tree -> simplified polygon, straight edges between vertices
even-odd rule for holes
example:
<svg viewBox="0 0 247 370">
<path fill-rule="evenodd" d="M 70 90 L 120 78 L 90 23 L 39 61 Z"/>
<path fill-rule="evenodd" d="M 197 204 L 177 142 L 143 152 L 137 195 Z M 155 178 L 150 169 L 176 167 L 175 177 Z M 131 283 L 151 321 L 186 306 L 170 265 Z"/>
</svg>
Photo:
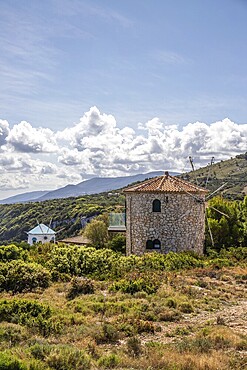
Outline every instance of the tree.
<svg viewBox="0 0 247 370">
<path fill-rule="evenodd" d="M 239 207 L 240 209 L 242 202 L 225 200 L 220 197 L 215 197 L 208 202 L 209 206 L 207 209 L 207 215 L 208 223 L 210 227 L 214 242 L 214 248 L 211 244 L 211 239 L 209 234 L 208 228 L 206 224 L 206 247 L 210 247 L 214 249 L 219 252 L 223 248 L 227 248 L 241 246 L 243 242 L 244 233 L 243 226 L 243 221 L 241 220 Z M 218 209 L 221 213 L 217 212 Z"/>
<path fill-rule="evenodd" d="M 124 235 L 120 233 L 116 233 L 118 234 L 114 235 L 108 243 L 108 247 L 116 252 L 118 252 L 125 253 L 126 249 L 126 239 L 125 235 Z"/>
<path fill-rule="evenodd" d="M 84 231 L 84 235 L 88 238 L 92 245 L 97 248 L 103 248 L 107 242 L 108 240 L 108 234 L 107 227 L 104 221 L 94 219 L 91 223 L 87 224 Z"/>
</svg>

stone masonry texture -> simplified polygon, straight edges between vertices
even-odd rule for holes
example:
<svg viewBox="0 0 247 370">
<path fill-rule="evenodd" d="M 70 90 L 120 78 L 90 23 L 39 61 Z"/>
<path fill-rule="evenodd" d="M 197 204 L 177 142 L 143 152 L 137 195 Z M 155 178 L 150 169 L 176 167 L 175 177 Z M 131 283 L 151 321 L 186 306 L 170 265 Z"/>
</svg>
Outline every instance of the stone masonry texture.
<svg viewBox="0 0 247 370">
<path fill-rule="evenodd" d="M 205 227 L 205 212 L 204 195 L 200 193 L 192 195 L 185 193 L 155 192 L 149 193 L 134 192 L 130 193 L 126 193 L 126 241 L 127 255 L 134 254 L 141 255 L 147 251 L 146 246 L 147 240 L 153 240 L 158 239 L 161 244 L 160 253 L 188 251 L 193 251 L 200 254 L 204 253 L 203 252 Z M 161 200 L 161 212 L 153 212 L 152 204 L 155 199 Z M 200 198 L 202 202 L 198 201 L 195 197 Z"/>
</svg>

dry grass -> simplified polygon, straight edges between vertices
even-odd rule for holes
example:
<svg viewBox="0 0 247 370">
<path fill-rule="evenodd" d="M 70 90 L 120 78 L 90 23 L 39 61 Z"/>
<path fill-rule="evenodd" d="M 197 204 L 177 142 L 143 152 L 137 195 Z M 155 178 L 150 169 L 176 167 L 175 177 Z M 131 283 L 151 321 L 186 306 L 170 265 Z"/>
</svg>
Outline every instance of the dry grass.
<svg viewBox="0 0 247 370">
<path fill-rule="evenodd" d="M 155 294 L 148 295 L 144 292 L 138 292 L 133 295 L 109 291 L 110 282 L 95 282 L 95 294 L 81 295 L 71 300 L 66 299 L 70 283 L 55 283 L 46 290 L 33 293 L 10 295 L 1 292 L 0 297 L 8 300 L 17 299 L 25 299 L 36 300 L 51 307 L 52 313 L 50 320 L 53 329 L 47 337 L 42 337 L 33 327 L 12 323 L 0 323 L 0 349 L 9 351 L 28 363 L 32 357 L 30 349 L 35 343 L 38 347 L 47 346 L 54 346 L 60 350 L 51 349 L 55 353 L 49 357 L 54 360 L 56 352 L 63 358 L 63 346 L 65 354 L 74 348 L 85 352 L 89 358 L 92 369 L 114 368 L 119 369 L 141 369 L 194 370 L 243 369 L 246 363 L 245 356 L 247 349 L 246 335 L 247 331 L 245 324 L 246 316 L 246 283 L 247 269 L 238 267 L 219 270 L 207 269 L 198 269 L 176 273 L 164 274 L 164 282 Z M 43 359 L 44 367 L 47 360 Z"/>
</svg>

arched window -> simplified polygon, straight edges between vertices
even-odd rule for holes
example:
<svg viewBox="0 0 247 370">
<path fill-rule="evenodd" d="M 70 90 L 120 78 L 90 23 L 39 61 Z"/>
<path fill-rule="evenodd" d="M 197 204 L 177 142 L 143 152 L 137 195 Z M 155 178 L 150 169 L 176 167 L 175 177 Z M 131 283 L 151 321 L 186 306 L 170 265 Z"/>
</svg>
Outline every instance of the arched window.
<svg viewBox="0 0 247 370">
<path fill-rule="evenodd" d="M 146 249 L 153 249 L 153 241 L 151 240 L 147 240 L 146 245 Z"/>
<path fill-rule="evenodd" d="M 156 199 L 153 201 L 153 208 L 152 206 L 153 212 L 161 212 L 161 204 L 160 200 Z"/>
<path fill-rule="evenodd" d="M 35 237 L 32 238 L 32 243 L 36 243 L 37 242 L 37 238 Z"/>
<path fill-rule="evenodd" d="M 153 240 L 155 241 L 149 240 L 147 240 L 146 243 L 146 249 L 157 250 L 161 249 L 161 242 L 157 239 Z"/>
<path fill-rule="evenodd" d="M 153 242 L 153 249 L 160 249 L 161 247 L 161 242 L 157 239 L 156 238 Z"/>
</svg>

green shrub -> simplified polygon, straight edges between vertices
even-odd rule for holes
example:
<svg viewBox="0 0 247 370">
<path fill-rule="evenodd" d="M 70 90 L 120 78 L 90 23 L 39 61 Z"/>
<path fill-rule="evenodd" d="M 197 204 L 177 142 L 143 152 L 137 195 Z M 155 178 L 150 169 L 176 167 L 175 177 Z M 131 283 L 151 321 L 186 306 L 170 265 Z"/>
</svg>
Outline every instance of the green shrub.
<svg viewBox="0 0 247 370">
<path fill-rule="evenodd" d="M 226 257 L 228 257 L 232 259 L 237 261 L 246 262 L 247 260 L 247 248 L 245 247 L 231 247 L 226 253 Z"/>
<path fill-rule="evenodd" d="M 82 351 L 69 346 L 42 344 L 37 343 L 30 348 L 32 356 L 36 359 L 41 361 L 49 366 L 49 368 L 59 370 L 87 370 L 91 368 L 91 362 L 89 357 Z"/>
<path fill-rule="evenodd" d="M 62 370 L 87 370 L 91 368 L 91 363 L 90 359 L 83 351 L 75 349 L 71 347 L 63 346 L 54 346 L 51 350 L 49 355 L 44 360 L 51 369 Z"/>
<path fill-rule="evenodd" d="M 34 358 L 39 360 L 44 361 L 46 357 L 50 354 L 52 346 L 48 344 L 36 343 L 34 345 L 30 347 L 30 351 L 32 355 Z"/>
<path fill-rule="evenodd" d="M 180 252 L 182 253 L 169 252 L 165 257 L 165 265 L 166 269 L 170 271 L 175 270 L 186 269 L 190 269 L 198 267 L 203 267 L 203 262 L 201 258 L 197 256 L 190 252 Z"/>
<path fill-rule="evenodd" d="M 91 279 L 80 277 L 74 277 L 71 281 L 71 286 L 67 294 L 67 298 L 69 299 L 73 299 L 77 296 L 83 294 L 93 294 L 95 289 L 93 281 Z"/>
<path fill-rule="evenodd" d="M 27 338 L 27 334 L 25 328 L 18 324 L 11 323 L 5 322 L 7 323 L 2 323 L 2 325 L 0 327 L 0 342 L 6 341 L 7 342 L 12 346 L 13 346 Z"/>
<path fill-rule="evenodd" d="M 212 343 L 209 338 L 201 336 L 197 336 L 197 337 L 190 340 L 188 339 L 183 339 L 182 341 L 178 342 L 176 346 L 178 351 L 181 353 L 188 352 L 192 352 L 200 354 L 210 352 L 210 351 L 212 347 Z"/>
<path fill-rule="evenodd" d="M 186 313 L 192 313 L 194 310 L 192 305 L 190 304 L 192 303 L 186 302 L 181 302 L 178 306 L 178 308 L 181 312 Z"/>
<path fill-rule="evenodd" d="M 98 361 L 98 365 L 100 368 L 100 369 L 104 368 L 109 369 L 114 368 L 120 363 L 120 359 L 119 358 L 116 354 L 112 353 L 108 355 L 101 356 Z"/>
<path fill-rule="evenodd" d="M 154 274 L 150 274 L 147 273 L 143 274 L 139 274 L 133 275 L 133 274 L 128 278 L 122 279 L 112 284 L 110 288 L 110 291 L 120 291 L 124 293 L 129 293 L 133 295 L 134 294 L 138 292 L 146 292 L 147 294 L 151 294 L 155 293 L 158 289 L 161 283 L 160 279 Z"/>
<path fill-rule="evenodd" d="M 0 280 L 0 291 L 6 290 L 7 291 L 11 291 L 14 293 L 26 291 L 31 291 L 38 288 L 46 288 L 49 286 L 51 278 L 50 272 L 42 266 L 35 263 L 28 263 L 20 260 L 16 260 L 5 263 L 0 263 L 0 276 L 2 276 Z"/>
<path fill-rule="evenodd" d="M 102 280 L 114 274 L 119 261 L 119 256 L 120 255 L 109 249 L 96 249 L 91 247 L 65 246 L 60 247 L 56 247 L 50 252 L 49 259 L 47 263 L 48 268 L 54 272 L 64 273 L 77 276 L 83 276 L 96 277 Z"/>
<path fill-rule="evenodd" d="M 49 307 L 43 304 L 34 301 L 28 300 L 21 300 L 0 300 L 0 322 L 6 321 L 6 322 L 25 325 L 31 328 L 37 328 L 40 333 L 45 336 L 49 335 L 53 331 L 52 321 L 49 319 L 51 315 L 51 311 Z"/>
<path fill-rule="evenodd" d="M 21 299 L 8 300 L 0 300 L 0 322 L 3 321 L 22 324 L 26 324 L 30 319 L 36 319 L 38 318 L 42 319 L 46 319 L 51 316 L 51 311 L 49 307 L 43 304 L 34 301 Z"/>
<path fill-rule="evenodd" d="M 128 339 L 126 343 L 127 348 L 127 352 L 134 357 L 137 357 L 142 353 L 141 340 L 134 336 Z"/>
<path fill-rule="evenodd" d="M 27 252 L 21 248 L 13 244 L 9 245 L 1 245 L 0 248 L 0 262 L 8 262 L 8 261 L 20 259 L 25 260 L 27 259 Z"/>
<path fill-rule="evenodd" d="M 27 368 L 22 362 L 12 355 L 5 352 L 0 352 L 0 370 L 27 370 Z"/>
<path fill-rule="evenodd" d="M 167 298 L 166 302 L 166 306 L 170 308 L 175 308 L 177 307 L 177 303 L 175 299 L 171 298 Z"/>
<path fill-rule="evenodd" d="M 126 236 L 122 234 L 118 233 L 120 234 L 115 235 L 110 241 L 109 240 L 107 246 L 114 251 L 117 252 L 125 253 L 126 247 Z"/>
<path fill-rule="evenodd" d="M 129 319 L 131 320 L 127 320 L 119 325 L 119 330 L 123 331 L 127 335 L 132 336 L 138 334 L 146 333 L 150 333 L 154 334 L 155 330 L 155 327 L 153 323 L 148 321 L 137 319 Z"/>
<path fill-rule="evenodd" d="M 221 269 L 222 267 L 226 267 L 233 266 L 234 264 L 232 260 L 228 258 L 220 258 L 221 257 L 213 259 L 212 259 L 207 263 L 215 269 Z"/>
<path fill-rule="evenodd" d="M 119 333 L 116 327 L 113 325 L 109 323 L 105 322 L 102 327 L 100 331 L 96 333 L 95 338 L 97 344 L 106 343 L 115 343 L 118 341 L 119 337 Z"/>
</svg>

